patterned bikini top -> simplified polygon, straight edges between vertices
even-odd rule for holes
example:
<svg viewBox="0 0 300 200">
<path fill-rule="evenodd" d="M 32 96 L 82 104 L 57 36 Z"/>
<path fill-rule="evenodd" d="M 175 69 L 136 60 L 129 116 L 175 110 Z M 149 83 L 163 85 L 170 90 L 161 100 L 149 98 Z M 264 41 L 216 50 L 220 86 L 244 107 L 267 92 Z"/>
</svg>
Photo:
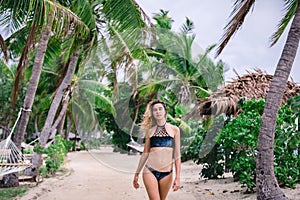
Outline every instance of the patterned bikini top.
<svg viewBox="0 0 300 200">
<path fill-rule="evenodd" d="M 161 126 L 156 125 L 158 126 L 157 127 L 154 133 L 150 138 L 150 147 L 167 147 L 174 148 L 174 138 L 169 135 L 166 130 L 165 125 Z"/>
</svg>

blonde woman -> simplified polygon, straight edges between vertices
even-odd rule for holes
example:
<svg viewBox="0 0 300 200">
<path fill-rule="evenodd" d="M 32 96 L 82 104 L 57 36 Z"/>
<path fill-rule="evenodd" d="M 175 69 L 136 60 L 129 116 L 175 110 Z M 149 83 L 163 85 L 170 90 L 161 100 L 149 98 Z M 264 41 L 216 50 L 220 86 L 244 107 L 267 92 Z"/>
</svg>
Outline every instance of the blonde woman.
<svg viewBox="0 0 300 200">
<path fill-rule="evenodd" d="M 159 100 L 154 100 L 148 104 L 146 110 L 142 124 L 142 127 L 145 132 L 145 141 L 144 150 L 135 173 L 133 183 L 134 188 L 139 188 L 139 185 L 138 181 L 141 170 L 143 169 L 143 180 L 148 196 L 150 200 L 165 200 L 171 187 L 175 191 L 180 188 L 180 172 L 181 168 L 180 149 L 180 131 L 178 127 L 166 122 L 167 111 L 165 103 Z M 175 164 L 175 172 L 174 170 L 175 177 L 173 181 L 173 164 Z"/>
</svg>

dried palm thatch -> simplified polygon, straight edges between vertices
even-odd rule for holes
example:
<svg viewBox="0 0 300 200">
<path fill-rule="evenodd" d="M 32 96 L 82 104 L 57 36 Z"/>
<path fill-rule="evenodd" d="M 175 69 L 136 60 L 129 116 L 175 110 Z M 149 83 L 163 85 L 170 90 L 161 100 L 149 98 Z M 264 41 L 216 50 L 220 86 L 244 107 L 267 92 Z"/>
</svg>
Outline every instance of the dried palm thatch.
<svg viewBox="0 0 300 200">
<path fill-rule="evenodd" d="M 198 116 L 201 118 L 204 116 L 218 115 L 222 113 L 235 116 L 238 112 L 238 102 L 241 98 L 245 98 L 246 100 L 266 98 L 269 89 L 269 85 L 272 78 L 272 75 L 267 74 L 258 69 L 255 69 L 255 72 L 251 73 L 249 72 L 245 75 L 233 80 L 230 84 L 228 84 L 223 88 L 212 94 L 207 98 L 196 105 L 193 110 L 188 116 Z M 282 103 L 286 103 L 288 99 L 300 93 L 300 86 L 298 85 L 293 81 L 288 81 L 286 87 L 282 101 Z"/>
</svg>

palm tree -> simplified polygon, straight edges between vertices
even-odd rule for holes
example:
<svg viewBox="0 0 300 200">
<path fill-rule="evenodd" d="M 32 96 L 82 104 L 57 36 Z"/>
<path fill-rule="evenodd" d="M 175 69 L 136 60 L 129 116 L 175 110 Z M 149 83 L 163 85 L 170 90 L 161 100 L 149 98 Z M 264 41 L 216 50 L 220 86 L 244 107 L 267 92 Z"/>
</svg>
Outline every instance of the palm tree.
<svg viewBox="0 0 300 200">
<path fill-rule="evenodd" d="M 256 181 L 256 185 L 257 199 L 261 200 L 266 199 L 288 199 L 280 189 L 274 173 L 274 138 L 277 115 L 281 104 L 284 91 L 296 54 L 298 48 L 300 37 L 300 6 L 298 0 L 287 0 L 285 3 L 285 9 L 286 13 L 280 23 L 277 31 L 273 34 L 271 46 L 276 43 L 286 28 L 290 21 L 292 21 L 286 41 L 281 56 L 279 60 L 273 77 L 270 84 L 270 88 L 267 96 L 258 142 L 258 150 L 256 164 L 256 172 L 257 176 Z M 240 1 L 236 0 L 234 6 L 233 11 L 231 14 L 232 18 L 227 26 L 221 42 L 218 49 L 217 55 L 220 54 L 232 36 L 242 25 L 246 16 L 254 5 L 255 0 Z"/>
<path fill-rule="evenodd" d="M 145 93 L 155 90 L 172 88 L 172 90 L 177 96 L 177 103 L 180 104 L 189 105 L 191 100 L 197 101 L 198 98 L 203 98 L 209 96 L 210 92 L 216 90 L 219 85 L 222 84 L 223 78 L 222 76 L 223 72 L 223 67 L 221 62 L 216 65 L 206 56 L 211 51 L 211 47 L 205 52 L 200 52 L 203 54 L 194 55 L 193 48 L 195 36 L 192 32 L 194 25 L 192 21 L 187 18 L 185 24 L 182 25 L 180 34 L 175 33 L 171 31 L 172 24 L 172 19 L 167 16 L 168 12 L 161 10 L 161 13 L 156 14 L 154 18 L 157 22 L 156 28 L 157 40 L 155 44 L 151 46 L 147 52 L 149 56 L 156 58 L 152 63 L 153 71 L 149 80 L 141 85 L 140 90 L 144 90 Z M 211 74 L 217 75 L 214 78 Z"/>
<path fill-rule="evenodd" d="M 21 143 L 24 139 L 25 134 L 31 110 L 38 85 L 42 69 L 43 62 L 49 39 L 52 33 L 54 33 L 58 36 L 62 36 L 62 33 L 68 34 L 68 29 L 74 25 L 74 28 L 77 29 L 79 24 L 84 28 L 80 29 L 83 30 L 82 35 L 85 36 L 86 30 L 85 32 L 86 27 L 81 23 L 77 16 L 73 14 L 70 10 L 66 9 L 59 4 L 58 5 L 55 1 L 47 0 L 40 2 L 28 2 L 20 4 L 18 2 L 12 1 L 6 0 L 8 1 L 2 0 L 0 10 L 7 9 L 9 10 L 7 16 L 14 16 L 15 13 L 19 13 L 22 19 L 26 19 L 29 24 L 30 19 L 33 15 L 33 21 L 32 26 L 37 26 L 36 31 L 41 31 L 38 45 L 37 45 L 35 57 L 32 69 L 32 73 L 29 82 L 25 97 L 21 111 L 22 113 L 20 119 L 17 124 L 16 128 L 16 132 L 13 139 L 17 147 L 20 149 Z M 18 184 L 18 181 L 11 180 L 16 184 Z M 54 20 L 56 16 L 58 20 Z M 32 164 L 37 165 L 36 162 Z"/>
</svg>

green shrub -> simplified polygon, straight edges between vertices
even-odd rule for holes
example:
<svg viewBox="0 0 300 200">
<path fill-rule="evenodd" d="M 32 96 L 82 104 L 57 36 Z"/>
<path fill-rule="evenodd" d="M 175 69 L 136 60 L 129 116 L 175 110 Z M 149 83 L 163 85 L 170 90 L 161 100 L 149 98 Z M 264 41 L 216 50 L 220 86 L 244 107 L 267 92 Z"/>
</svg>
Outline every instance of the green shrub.
<svg viewBox="0 0 300 200">
<path fill-rule="evenodd" d="M 256 178 L 256 161 L 258 136 L 260 132 L 261 118 L 263 112 L 265 100 L 253 100 L 245 103 L 242 107 L 243 112 L 229 122 L 220 133 L 216 139 L 216 140 L 223 149 L 226 157 L 226 164 L 237 179 L 242 183 L 247 186 L 247 189 L 251 191 L 255 188 Z M 299 134 L 296 134 L 296 117 L 287 106 L 283 105 L 280 109 L 278 114 L 276 130 L 274 142 L 274 155 L 275 175 L 280 185 L 283 185 L 294 188 L 296 183 L 299 179 L 300 170 L 299 161 L 299 156 L 295 155 L 295 151 L 297 150 L 297 143 L 299 140 Z"/>
<path fill-rule="evenodd" d="M 64 139 L 59 135 L 58 135 L 56 136 L 55 137 L 54 144 L 50 144 L 48 148 L 46 148 L 44 153 L 47 154 L 47 158 L 45 162 L 47 171 L 54 175 L 64 163 L 64 160 L 68 150 L 65 145 Z"/>
<path fill-rule="evenodd" d="M 220 128 L 219 126 L 212 127 L 211 129 L 203 128 L 202 122 L 192 122 L 191 126 L 193 127 L 193 135 L 190 137 L 186 137 L 182 143 L 182 159 L 183 161 L 191 159 L 198 164 L 203 164 L 203 167 L 200 173 L 202 177 L 211 179 L 212 178 L 217 178 L 224 174 L 224 162 L 221 160 L 224 160 L 222 150 L 219 146 L 213 139 L 215 135 L 219 132 Z M 223 116 L 219 116 L 221 117 L 216 118 L 214 123 L 212 119 L 208 124 L 220 124 L 218 123 L 224 124 L 223 120 Z M 204 126 L 208 126 L 206 123 Z"/>
<path fill-rule="evenodd" d="M 64 160 L 67 153 L 72 147 L 72 142 L 64 140 L 60 135 L 56 135 L 58 136 L 55 136 L 54 143 L 50 144 L 46 149 L 39 144 L 35 146 L 34 151 L 38 153 L 45 154 L 47 155 L 45 163 L 45 167 L 41 167 L 40 169 L 40 173 L 45 177 L 48 173 L 54 175 L 64 163 Z"/>
<path fill-rule="evenodd" d="M 244 103 L 241 107 L 242 111 L 238 116 L 232 119 L 229 118 L 222 129 L 218 132 L 218 136 L 213 140 L 218 143 L 204 141 L 205 137 L 211 135 L 209 132 L 200 125 L 195 129 L 195 133 L 193 137 L 188 139 L 190 145 L 183 147 L 183 159 L 193 159 L 197 164 L 204 164 L 200 174 L 206 178 L 215 178 L 223 174 L 224 171 L 229 171 L 233 173 L 235 180 L 239 180 L 246 187 L 248 191 L 253 191 L 256 183 L 256 161 L 258 136 L 260 132 L 261 118 L 264 108 L 265 100 L 253 100 Z M 288 106 L 284 105 L 280 109 L 278 114 L 274 144 L 274 169 L 277 180 L 281 186 L 287 186 L 293 189 L 300 179 L 300 156 L 298 152 L 300 137 L 299 131 L 296 130 L 296 116 Z M 199 152 L 204 149 L 212 150 L 206 153 Z M 221 120 L 221 116 L 213 120 Z M 216 127 L 214 133 L 218 131 Z"/>
</svg>

